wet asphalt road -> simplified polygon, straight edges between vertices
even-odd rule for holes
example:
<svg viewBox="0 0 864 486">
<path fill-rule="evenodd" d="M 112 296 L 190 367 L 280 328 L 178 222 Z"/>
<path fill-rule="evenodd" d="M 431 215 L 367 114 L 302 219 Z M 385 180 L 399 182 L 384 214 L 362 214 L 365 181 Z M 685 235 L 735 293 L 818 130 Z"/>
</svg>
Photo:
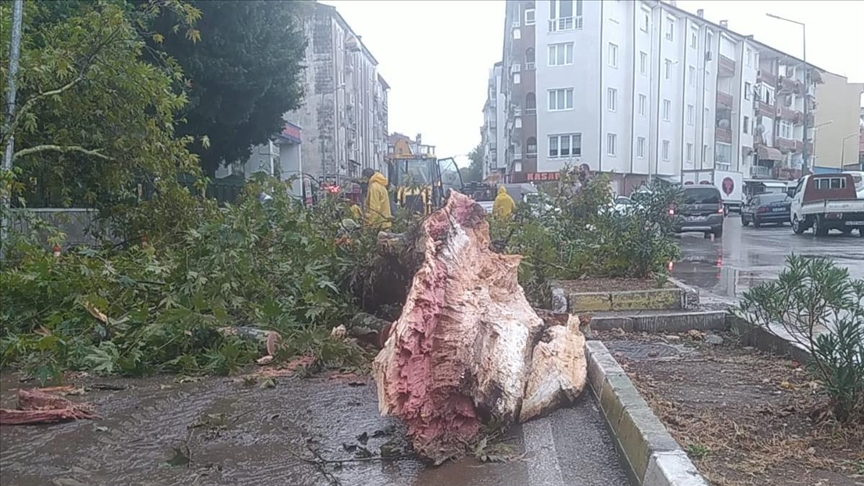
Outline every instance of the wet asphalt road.
<svg viewBox="0 0 864 486">
<path fill-rule="evenodd" d="M 126 386 L 122 391 L 90 391 L 71 399 L 93 403 L 102 419 L 43 426 L 0 427 L 0 483 L 4 486 L 52 485 L 57 486 L 112 485 L 262 485 L 312 486 L 336 484 L 347 486 L 625 486 L 629 484 L 615 451 L 613 442 L 590 391 L 586 390 L 574 405 L 510 430 L 507 442 L 512 445 L 516 460 L 504 463 L 482 463 L 472 457 L 433 468 L 411 457 L 390 461 L 349 462 L 325 467 L 326 473 L 298 457 L 311 458 L 308 449 L 313 449 L 329 460 L 351 460 L 361 445 L 377 456 L 387 442 L 401 449 L 405 443 L 404 428 L 394 419 L 379 416 L 374 383 L 348 383 L 320 378 L 307 379 L 281 378 L 272 390 L 247 385 L 239 378 L 210 378 L 180 384 L 175 376 L 140 379 L 110 378 L 99 381 Z M 20 383 L 10 372 L 0 377 L 0 406 L 11 406 Z M 79 387 L 94 379 L 75 380 Z M 358 439 L 364 432 L 369 439 Z"/>
<path fill-rule="evenodd" d="M 734 215 L 727 218 L 724 225 L 724 235 L 712 241 L 699 233 L 684 234 L 679 237 L 683 254 L 682 259 L 673 265 L 672 275 L 688 284 L 725 299 L 733 299 L 740 296 L 743 291 L 764 281 L 776 278 L 785 265 L 785 259 L 792 253 L 808 256 L 822 256 L 832 258 L 837 264 L 848 268 L 852 278 L 864 279 L 864 239 L 855 234 L 845 235 L 833 231 L 826 237 L 816 237 L 810 232 L 796 236 L 788 223 L 782 226 L 742 227 L 739 216 Z"/>
</svg>

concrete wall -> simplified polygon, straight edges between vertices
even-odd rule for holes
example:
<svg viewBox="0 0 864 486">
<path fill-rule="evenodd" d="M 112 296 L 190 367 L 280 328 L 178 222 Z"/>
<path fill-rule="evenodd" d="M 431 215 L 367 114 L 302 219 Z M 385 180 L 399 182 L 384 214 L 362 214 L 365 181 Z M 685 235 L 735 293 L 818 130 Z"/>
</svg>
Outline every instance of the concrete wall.
<svg viewBox="0 0 864 486">
<path fill-rule="evenodd" d="M 864 90 L 864 83 L 849 83 L 846 77 L 830 73 L 825 73 L 821 75 L 825 83 L 817 87 L 818 104 L 815 113 L 815 126 L 817 126 L 813 165 L 828 168 L 841 168 L 857 161 L 859 149 L 860 120 L 859 116 L 861 95 Z"/>
</svg>

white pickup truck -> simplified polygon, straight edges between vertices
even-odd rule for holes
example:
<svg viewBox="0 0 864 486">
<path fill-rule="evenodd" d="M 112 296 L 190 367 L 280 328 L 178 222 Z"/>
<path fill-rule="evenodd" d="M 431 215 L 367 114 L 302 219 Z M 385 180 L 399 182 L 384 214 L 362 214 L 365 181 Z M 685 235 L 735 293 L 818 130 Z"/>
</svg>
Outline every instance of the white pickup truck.
<svg viewBox="0 0 864 486">
<path fill-rule="evenodd" d="M 822 174 L 808 175 L 799 179 L 791 204 L 790 216 L 793 230 L 796 234 L 801 234 L 812 228 L 815 236 L 825 236 L 833 228 L 848 234 L 857 229 L 859 236 L 864 237 L 864 198 L 859 198 L 856 193 L 855 180 L 852 174 L 846 173 Z"/>
</svg>

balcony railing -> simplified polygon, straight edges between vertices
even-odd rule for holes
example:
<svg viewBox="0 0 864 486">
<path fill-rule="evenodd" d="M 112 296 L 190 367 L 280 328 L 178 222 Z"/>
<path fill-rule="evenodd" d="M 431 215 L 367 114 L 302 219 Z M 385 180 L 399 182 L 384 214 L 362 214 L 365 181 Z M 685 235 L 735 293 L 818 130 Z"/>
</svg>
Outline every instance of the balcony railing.
<svg viewBox="0 0 864 486">
<path fill-rule="evenodd" d="M 775 140 L 775 147 L 779 149 L 782 153 L 787 153 L 791 151 L 795 148 L 795 141 L 793 140 L 777 137 Z"/>
<path fill-rule="evenodd" d="M 759 114 L 770 118 L 774 118 L 776 113 L 774 106 L 764 102 L 760 101 L 757 102 Z"/>
<path fill-rule="evenodd" d="M 583 17 L 563 17 L 565 18 L 551 19 L 549 21 L 549 32 L 554 32 L 572 30 L 581 30 L 583 27 Z"/>
<path fill-rule="evenodd" d="M 751 177 L 758 178 L 770 178 L 772 174 L 771 168 L 759 165 L 755 165 L 750 168 L 750 173 Z"/>
<path fill-rule="evenodd" d="M 800 153 L 802 153 L 804 149 L 804 144 L 803 140 L 795 140 L 794 144 L 794 148 L 795 152 Z"/>
<path fill-rule="evenodd" d="M 724 106 L 728 108 L 733 108 L 733 95 L 717 90 L 717 103 Z"/>
<path fill-rule="evenodd" d="M 731 131 L 730 129 L 717 127 L 715 130 L 715 137 L 717 142 L 732 143 Z"/>
<path fill-rule="evenodd" d="M 719 77 L 729 77 L 734 76 L 736 68 L 736 62 L 733 60 L 721 54 L 719 57 Z"/>
<path fill-rule="evenodd" d="M 772 86 L 776 86 L 777 82 L 777 76 L 769 71 L 762 69 L 760 69 L 757 77 L 757 81 L 765 83 Z"/>
<path fill-rule="evenodd" d="M 525 65 L 525 69 L 528 71 L 535 70 L 535 62 L 526 62 Z"/>
<path fill-rule="evenodd" d="M 532 107 L 530 108 L 526 108 L 525 111 L 525 115 L 536 115 L 537 109 L 536 111 L 536 107 Z"/>
<path fill-rule="evenodd" d="M 800 116 L 800 112 L 781 106 L 776 107 L 776 117 L 781 119 L 795 123 L 796 121 L 796 116 Z"/>
</svg>

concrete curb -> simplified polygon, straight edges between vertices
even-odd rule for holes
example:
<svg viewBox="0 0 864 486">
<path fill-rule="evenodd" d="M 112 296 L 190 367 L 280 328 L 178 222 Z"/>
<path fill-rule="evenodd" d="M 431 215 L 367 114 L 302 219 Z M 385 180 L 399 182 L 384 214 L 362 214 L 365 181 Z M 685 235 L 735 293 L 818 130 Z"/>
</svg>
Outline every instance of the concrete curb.
<svg viewBox="0 0 864 486">
<path fill-rule="evenodd" d="M 785 338 L 762 327 L 753 325 L 738 317 L 727 313 L 726 319 L 728 325 L 739 337 L 741 346 L 751 346 L 762 351 L 768 352 L 780 356 L 788 356 L 802 364 L 807 363 L 810 359 L 810 353 L 806 350 L 790 339 Z"/>
<path fill-rule="evenodd" d="M 708 486 L 706 482 L 686 455 L 646 403 L 626 374 L 601 341 L 586 341 L 586 355 L 588 367 L 588 382 L 596 397 L 598 403 L 629 469 L 631 474 L 640 486 Z"/>
<path fill-rule="evenodd" d="M 594 312 L 665 310 L 682 310 L 699 309 L 699 293 L 697 289 L 687 285 L 677 279 L 669 278 L 669 282 L 674 286 L 670 288 L 663 288 L 627 291 L 572 292 L 567 290 L 564 282 L 559 281 L 553 282 L 551 290 L 553 303 L 552 308 L 558 312 L 565 312 L 569 311 L 573 313 Z"/>
<path fill-rule="evenodd" d="M 725 311 L 681 311 L 677 312 L 641 314 L 608 315 L 596 314 L 592 315 L 591 327 L 593 330 L 604 331 L 619 328 L 629 332 L 647 332 L 654 333 L 663 332 L 672 333 L 685 332 L 692 329 L 705 331 L 710 330 L 724 330 L 728 328 L 727 315 Z"/>
</svg>

